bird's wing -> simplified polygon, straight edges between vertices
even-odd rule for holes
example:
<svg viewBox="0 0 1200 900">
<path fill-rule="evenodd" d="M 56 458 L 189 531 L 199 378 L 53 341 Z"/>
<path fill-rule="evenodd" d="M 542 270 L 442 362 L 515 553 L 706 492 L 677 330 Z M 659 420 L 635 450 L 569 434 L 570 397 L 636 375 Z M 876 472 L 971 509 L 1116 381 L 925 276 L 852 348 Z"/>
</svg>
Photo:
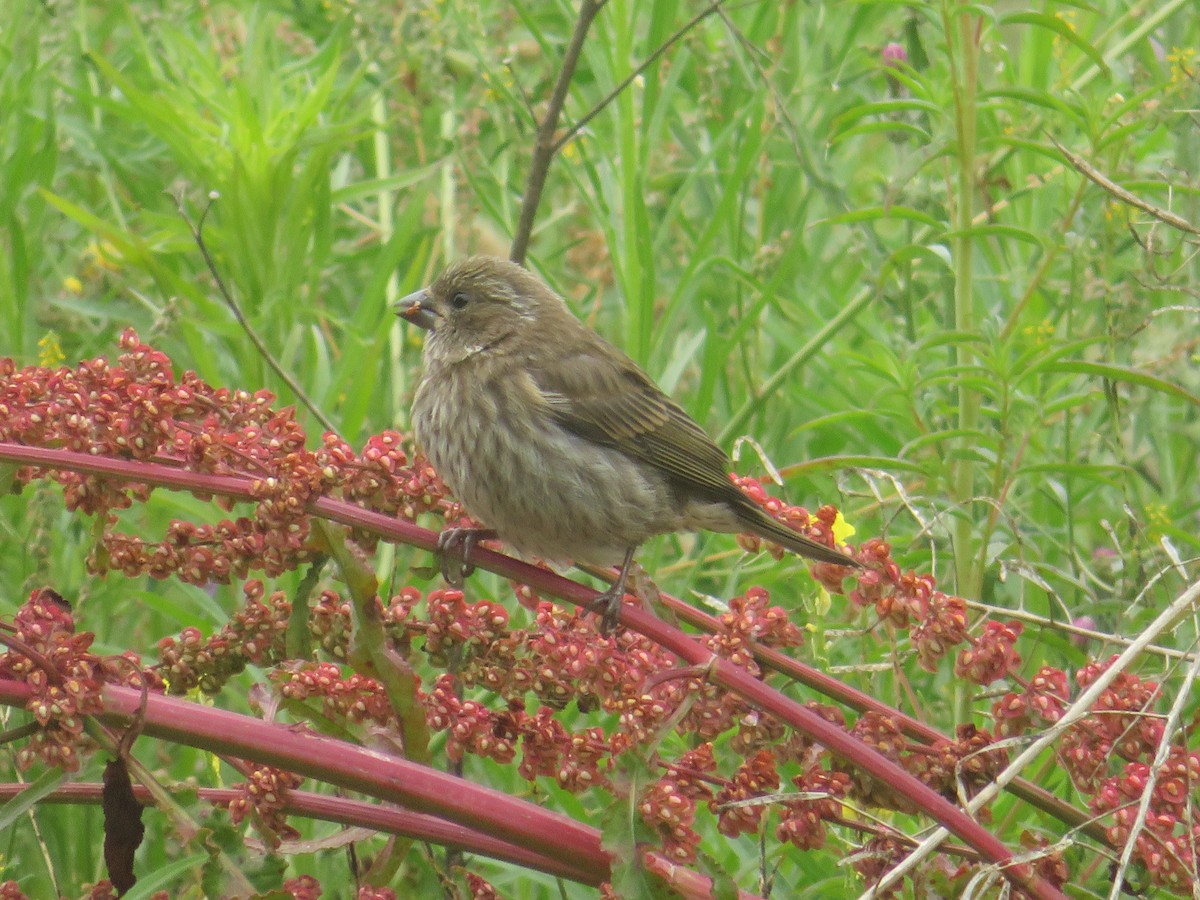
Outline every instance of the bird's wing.
<svg viewBox="0 0 1200 900">
<path fill-rule="evenodd" d="M 741 494 L 728 478 L 730 460 L 687 413 L 630 360 L 614 348 L 582 342 L 550 366 L 531 366 L 531 375 L 553 415 L 564 428 L 594 442 L 619 449 L 662 470 L 673 482 L 690 489 L 710 493 L 716 499 L 737 500 Z"/>
</svg>

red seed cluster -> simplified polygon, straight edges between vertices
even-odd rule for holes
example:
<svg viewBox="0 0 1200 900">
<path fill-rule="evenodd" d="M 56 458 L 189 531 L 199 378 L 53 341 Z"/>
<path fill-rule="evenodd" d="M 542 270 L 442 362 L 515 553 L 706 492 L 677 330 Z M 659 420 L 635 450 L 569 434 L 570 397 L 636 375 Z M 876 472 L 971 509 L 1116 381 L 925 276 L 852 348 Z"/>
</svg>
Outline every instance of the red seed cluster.
<svg viewBox="0 0 1200 900">
<path fill-rule="evenodd" d="M 878 882 L 906 856 L 910 847 L 899 839 L 888 836 L 880 836 L 871 839 L 849 858 L 850 864 L 866 884 L 874 884 Z M 877 891 L 877 896 L 884 898 L 898 897 L 904 884 L 900 883 L 882 891 Z"/>
<path fill-rule="evenodd" d="M 497 889 L 486 880 L 477 874 L 466 872 L 466 880 L 471 900 L 502 900 L 502 896 Z M 364 900 L 360 896 L 359 900 Z"/>
<path fill-rule="evenodd" d="M 1134 762 L 1147 762 L 1152 760 L 1164 736 L 1162 719 L 1151 710 L 1159 696 L 1160 688 L 1156 682 L 1143 680 L 1132 673 L 1122 672 L 1100 696 L 1088 715 L 1067 730 L 1058 748 L 1059 757 L 1079 789 L 1092 794 L 1098 789 L 1100 782 L 1110 772 L 1110 760 L 1115 757 Z M 1082 691 L 1117 657 L 1113 656 L 1106 662 L 1091 663 L 1076 673 L 1076 684 Z"/>
<path fill-rule="evenodd" d="M 770 595 L 763 587 L 751 587 L 746 593 L 730 600 L 728 611 L 718 617 L 718 630 L 705 638 L 708 645 L 717 655 L 756 675 L 759 670 L 753 658 L 753 644 L 782 649 L 798 646 L 803 643 L 803 631 L 793 623 L 785 610 L 778 606 L 770 606 Z"/>
<path fill-rule="evenodd" d="M 885 757 L 898 763 L 902 763 L 908 743 L 896 718 L 871 710 L 864 713 L 851 729 L 851 733 Z M 890 786 L 876 779 L 857 767 L 851 767 L 852 794 L 858 801 L 870 806 L 907 812 L 915 811 L 911 803 L 895 793 Z"/>
<path fill-rule="evenodd" d="M 782 842 L 788 842 L 800 849 L 811 850 L 819 849 L 825 845 L 827 835 L 826 822 L 839 818 L 841 807 L 841 798 L 845 797 L 850 787 L 850 778 L 845 772 L 830 771 L 818 766 L 812 766 L 804 773 L 793 778 L 792 783 L 800 793 L 817 795 L 803 799 L 785 801 L 782 810 L 782 820 L 776 829 L 776 838 Z"/>
<path fill-rule="evenodd" d="M 889 543 L 878 539 L 870 539 L 862 544 L 855 556 L 866 569 L 856 574 L 857 584 L 848 597 L 857 607 L 873 606 L 879 618 L 898 628 L 908 628 L 922 668 L 931 672 L 937 671 L 938 664 L 950 649 L 968 639 L 968 620 L 965 601 L 937 590 L 936 583 L 931 575 L 902 570 L 892 558 Z M 835 574 L 844 577 L 846 568 L 834 566 Z M 829 590 L 840 589 L 840 580 L 835 584 L 825 583 Z M 824 571 L 814 567 L 814 575 Z"/>
<path fill-rule="evenodd" d="M 299 787 L 303 780 L 301 776 L 283 770 L 261 765 L 250 765 L 246 782 L 234 786 L 237 796 L 229 802 L 230 819 L 236 825 L 249 817 L 256 830 L 271 850 L 277 850 L 284 840 L 295 840 L 301 836 L 299 831 L 287 823 L 285 809 L 288 793 Z"/>
<path fill-rule="evenodd" d="M 375 679 L 355 673 L 344 678 L 340 668 L 332 663 L 306 663 L 290 670 L 275 669 L 269 677 L 278 685 L 281 696 L 290 701 L 319 703 L 322 716 L 336 720 L 385 726 L 394 723 L 393 710 L 381 683 Z"/>
<path fill-rule="evenodd" d="M 1127 762 L 1120 774 L 1104 779 L 1089 803 L 1092 812 L 1105 820 L 1108 839 L 1120 847 L 1131 839 L 1145 793 L 1150 792 L 1150 801 L 1135 841 L 1134 858 L 1144 866 L 1154 884 L 1173 889 L 1194 888 L 1196 867 L 1200 862 L 1200 824 L 1194 823 L 1190 805 L 1200 782 L 1200 752 L 1176 745 L 1171 748 L 1167 761 L 1154 772 L 1149 764 L 1141 762 Z"/>
<path fill-rule="evenodd" d="M 309 615 L 309 630 L 314 640 L 320 647 L 322 651 L 333 659 L 344 660 L 348 654 L 352 630 L 351 609 L 349 600 L 345 600 L 335 591 L 328 589 L 321 591 L 316 601 L 311 607 Z"/>
<path fill-rule="evenodd" d="M 1003 750 L 990 747 L 996 741 L 988 731 L 968 723 L 958 726 L 955 739 L 940 739 L 927 747 L 915 748 L 904 759 L 905 766 L 911 773 L 948 798 L 957 800 L 962 795 L 970 797 L 979 789 L 991 783 L 1008 762 L 1008 753 Z"/>
<path fill-rule="evenodd" d="M 658 833 L 662 841 L 662 853 L 676 863 L 687 864 L 694 861 L 701 838 L 693 827 L 698 803 L 712 801 L 714 794 L 708 782 L 716 767 L 711 744 L 707 742 L 682 755 L 675 763 L 669 764 L 665 775 L 646 789 L 638 803 L 638 811 L 644 822 Z"/>
<path fill-rule="evenodd" d="M 281 889 L 294 900 L 319 900 L 324 895 L 320 883 L 313 875 L 303 875 L 298 877 L 285 880 Z"/>
<path fill-rule="evenodd" d="M 143 671 L 137 656 L 131 653 L 105 659 L 89 652 L 95 636 L 88 632 L 76 633 L 70 610 L 60 595 L 47 588 L 35 590 L 15 615 L 9 640 L 10 649 L 0 656 L 0 676 L 24 682 L 32 691 L 26 706 L 39 727 L 16 754 L 16 767 L 25 772 L 38 760 L 69 772 L 79 771 L 81 763 L 80 751 L 91 747 L 84 733 L 84 717 L 101 711 L 100 691 L 106 682 L 161 691 L 161 682 L 151 673 Z"/>
<path fill-rule="evenodd" d="M 141 342 L 134 330 L 127 330 L 121 337 L 121 354 L 115 362 L 102 358 L 82 362 L 73 368 L 17 367 L 11 359 L 0 359 L 0 439 L 33 447 L 63 448 L 97 457 L 153 462 L 205 474 L 242 476 L 252 480 L 253 507 L 249 514 L 212 523 L 174 522 L 160 541 L 118 532 L 115 512 L 147 499 L 151 488 L 131 478 L 118 480 L 57 469 L 45 472 L 29 465 L 16 470 L 18 486 L 45 475 L 62 484 L 68 508 L 102 516 L 104 531 L 87 561 L 91 572 L 119 571 L 128 576 L 177 577 L 192 584 L 227 583 L 257 570 L 274 577 L 310 559 L 308 504 L 319 496 L 341 497 L 371 509 L 408 520 L 444 504 L 445 489 L 425 459 L 410 459 L 402 436 L 392 431 L 371 437 L 360 454 L 335 435 L 326 435 L 320 448 L 308 451 L 305 434 L 292 408 L 275 409 L 272 394 L 212 387 L 191 371 L 175 376 L 168 356 Z M 373 547 L 375 537 L 357 534 L 360 544 Z"/>
<path fill-rule="evenodd" d="M 722 834 L 732 837 L 742 834 L 757 834 L 766 805 L 735 805 L 742 801 L 764 796 L 778 790 L 780 781 L 775 758 L 771 751 L 764 749 L 744 761 L 726 785 L 717 793 L 710 805 L 718 814 L 718 827 Z"/>
<path fill-rule="evenodd" d="M 833 524 L 837 517 L 837 509 L 831 506 L 822 506 L 815 517 L 802 506 L 790 505 L 767 493 L 760 480 L 753 477 L 731 474 L 729 479 L 776 520 L 805 536 L 826 546 L 834 547 Z M 776 559 L 781 559 L 789 552 L 782 546 L 752 534 L 739 534 L 736 541 L 746 552 L 755 553 L 765 550 Z M 845 575 L 851 571 L 843 566 L 827 566 Z M 841 591 L 839 578 L 837 592 Z"/>
<path fill-rule="evenodd" d="M 979 685 L 986 685 L 1012 674 L 1020 666 L 1021 658 L 1015 648 L 1016 642 L 1023 630 L 1023 625 L 1018 622 L 1001 623 L 996 621 L 987 621 L 979 637 L 971 639 L 971 646 L 961 651 L 955 665 L 955 674 Z"/>
<path fill-rule="evenodd" d="M 447 589 L 431 591 L 427 599 L 429 622 L 426 632 L 426 651 L 435 655 L 443 655 L 451 649 L 469 650 L 488 647 L 507 630 L 509 615 L 502 605 L 486 600 L 471 604 L 466 603 L 462 590 Z"/>
<path fill-rule="evenodd" d="M 1042 668 L 1027 685 L 1022 693 L 1009 692 L 993 704 L 992 714 L 997 726 L 998 736 L 1009 737 L 1024 734 L 1030 727 L 1053 724 L 1060 719 L 1070 699 L 1066 673 L 1061 670 L 1048 666 Z"/>
<path fill-rule="evenodd" d="M 268 665 L 281 661 L 285 654 L 285 635 L 292 607 L 282 592 L 275 592 L 264 602 L 264 587 L 261 581 L 251 580 L 243 586 L 247 604 L 216 634 L 206 640 L 199 629 L 190 626 L 182 630 L 178 638 L 164 637 L 158 644 L 160 663 L 155 667 L 172 694 L 183 695 L 197 688 L 209 694 L 217 694 L 230 678 L 244 670 L 247 664 Z"/>
</svg>

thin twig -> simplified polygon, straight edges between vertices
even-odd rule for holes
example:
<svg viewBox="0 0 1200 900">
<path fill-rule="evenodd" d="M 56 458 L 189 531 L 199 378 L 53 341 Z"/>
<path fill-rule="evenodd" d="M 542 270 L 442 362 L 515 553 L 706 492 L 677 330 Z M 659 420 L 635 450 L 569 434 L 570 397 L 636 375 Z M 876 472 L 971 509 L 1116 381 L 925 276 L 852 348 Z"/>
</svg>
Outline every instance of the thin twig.
<svg viewBox="0 0 1200 900">
<path fill-rule="evenodd" d="M 1042 627 L 1056 630 L 1072 635 L 1104 643 L 1113 643 L 1128 647 L 1134 640 L 1117 634 L 1082 627 L 1074 624 L 1058 621 L 1019 609 L 1004 608 L 964 598 L 964 602 L 968 608 L 984 612 L 997 619 L 1008 618 L 1022 620 Z M 1186 660 L 1193 657 L 1193 653 L 1189 651 L 1182 651 L 1153 644 L 1146 646 L 1146 653 L 1154 654 L 1170 659 Z"/>
<path fill-rule="evenodd" d="M 573 124 L 553 145 L 553 152 L 558 152 L 564 147 L 600 113 L 677 42 L 706 18 L 719 10 L 726 0 L 716 0 L 672 34 L 608 94 L 587 113 Z"/>
<path fill-rule="evenodd" d="M 293 393 L 300 404 L 309 410 L 326 431 L 337 434 L 338 430 L 309 397 L 299 384 L 272 354 L 248 320 L 239 304 L 225 284 L 203 237 L 203 227 L 208 214 L 220 197 L 215 191 L 209 194 L 209 201 L 195 224 L 189 218 L 178 195 L 174 197 L 177 210 L 189 228 L 220 293 L 241 327 L 268 365 Z"/>
<path fill-rule="evenodd" d="M 1104 691 L 1163 632 L 1169 628 L 1200 599 L 1200 581 L 1191 585 L 1143 631 L 1141 635 L 1089 685 L 1055 724 L 1048 728 L 972 799 L 966 810 L 971 815 L 989 803 L 1027 766 L 1068 729 L 1086 716 Z M 939 824 L 921 843 L 918 847 L 861 896 L 861 900 L 870 900 L 879 896 L 927 857 L 950 835 L 947 829 Z"/>
<path fill-rule="evenodd" d="M 1169 211 L 1154 205 L 1116 184 L 1082 157 L 1073 153 L 1060 143 L 1052 135 L 1047 135 L 1048 139 L 1064 156 L 1070 165 L 1081 174 L 1127 205 L 1132 206 L 1177 229 L 1195 235 L 1200 235 L 1200 229 L 1181 217 Z"/>
<path fill-rule="evenodd" d="M 523 197 L 521 210 L 510 253 L 511 260 L 521 265 L 526 257 L 536 214 L 551 162 L 557 150 L 554 137 L 570 85 L 581 54 L 583 43 L 592 22 L 608 0 L 583 0 L 570 41 L 566 50 L 556 83 L 544 117 L 538 128 L 533 155 Z"/>
</svg>

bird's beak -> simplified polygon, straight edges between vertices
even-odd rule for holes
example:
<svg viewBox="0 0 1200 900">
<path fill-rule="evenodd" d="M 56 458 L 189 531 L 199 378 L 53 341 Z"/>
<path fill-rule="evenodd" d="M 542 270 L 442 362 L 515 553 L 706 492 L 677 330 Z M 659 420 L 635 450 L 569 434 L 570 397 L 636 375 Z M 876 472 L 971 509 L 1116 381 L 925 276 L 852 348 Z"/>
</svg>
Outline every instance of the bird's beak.
<svg viewBox="0 0 1200 900">
<path fill-rule="evenodd" d="M 405 296 L 394 303 L 393 309 L 397 315 L 425 330 L 434 330 L 440 317 L 434 308 L 432 298 L 426 288 Z"/>
</svg>

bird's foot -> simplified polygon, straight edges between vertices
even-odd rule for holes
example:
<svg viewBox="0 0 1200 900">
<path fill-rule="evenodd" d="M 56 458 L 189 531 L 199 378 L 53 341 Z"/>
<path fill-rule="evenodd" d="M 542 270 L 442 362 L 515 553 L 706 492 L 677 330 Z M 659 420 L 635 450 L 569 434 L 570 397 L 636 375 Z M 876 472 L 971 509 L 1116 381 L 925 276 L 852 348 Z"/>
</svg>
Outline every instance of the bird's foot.
<svg viewBox="0 0 1200 900">
<path fill-rule="evenodd" d="M 618 626 L 625 594 L 624 585 L 614 585 L 598 595 L 586 605 L 585 610 L 600 615 L 600 633 L 606 636 L 611 635 Z"/>
<path fill-rule="evenodd" d="M 612 586 L 599 594 L 587 604 L 586 610 L 600 615 L 600 633 L 606 636 L 612 634 L 619 623 L 622 606 L 631 569 L 635 565 L 633 557 L 636 547 L 630 547 L 627 551 L 615 582 Z"/>
<path fill-rule="evenodd" d="M 476 545 L 483 540 L 495 539 L 497 536 L 494 530 L 485 528 L 454 527 L 443 530 L 439 535 L 437 541 L 437 549 L 441 574 L 446 582 L 452 587 L 458 589 L 462 587 L 465 579 L 473 573 L 475 567 L 470 561 L 470 557 Z"/>
</svg>

